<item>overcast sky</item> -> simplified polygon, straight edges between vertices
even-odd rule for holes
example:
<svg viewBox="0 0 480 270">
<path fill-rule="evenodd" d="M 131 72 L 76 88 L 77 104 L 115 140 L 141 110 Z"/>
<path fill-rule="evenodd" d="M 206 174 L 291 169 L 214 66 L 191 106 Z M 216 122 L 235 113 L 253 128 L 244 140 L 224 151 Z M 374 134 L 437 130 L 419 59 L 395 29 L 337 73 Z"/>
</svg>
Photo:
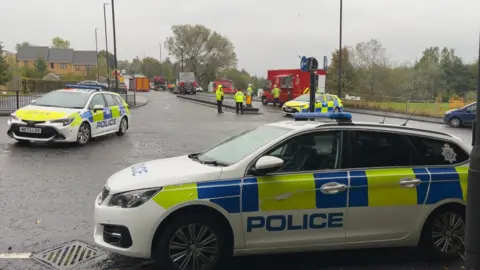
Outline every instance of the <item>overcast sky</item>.
<svg viewBox="0 0 480 270">
<path fill-rule="evenodd" d="M 158 58 L 160 53 L 159 43 L 163 43 L 166 37 L 171 35 L 170 26 L 177 24 L 202 24 L 229 37 L 235 45 L 240 67 L 258 75 L 266 75 L 266 70 L 276 68 L 296 68 L 300 65 L 297 55 L 315 56 L 320 60 L 326 54 L 330 60 L 331 52 L 338 47 L 339 31 L 339 0 L 150 0 L 115 0 L 118 59 L 127 60 L 145 55 Z M 432 45 L 453 47 L 465 61 L 472 61 L 478 53 L 478 34 L 480 27 L 480 0 L 344 0 L 343 45 L 351 45 L 374 38 L 382 42 L 392 60 L 397 62 L 413 61 L 420 56 L 423 49 Z M 14 51 L 16 43 L 27 41 L 35 45 L 50 45 L 53 36 L 59 36 L 70 41 L 72 48 L 80 50 L 95 50 L 94 28 L 99 28 L 99 49 L 105 48 L 103 13 L 103 4 L 108 0 L 0 0 L 0 39 L 7 50 Z M 109 49 L 113 52 L 111 6 L 107 6 L 107 19 L 109 39 Z M 168 53 L 162 49 L 163 59 Z"/>
</svg>

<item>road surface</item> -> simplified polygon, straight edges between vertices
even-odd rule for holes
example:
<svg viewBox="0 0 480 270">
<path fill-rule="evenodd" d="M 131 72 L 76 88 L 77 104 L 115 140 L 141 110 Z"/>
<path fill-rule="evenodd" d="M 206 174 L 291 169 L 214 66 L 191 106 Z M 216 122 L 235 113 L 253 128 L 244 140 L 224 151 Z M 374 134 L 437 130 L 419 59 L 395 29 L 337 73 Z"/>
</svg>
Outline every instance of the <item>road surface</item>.
<svg viewBox="0 0 480 270">
<path fill-rule="evenodd" d="M 35 145 L 27 147 L 18 145 L 6 135 L 6 117 L 0 118 L 0 211 L 0 269 L 8 270 L 13 269 L 49 269 L 29 259 L 1 259 L 2 254 L 12 252 L 25 253 L 36 252 L 51 248 L 72 240 L 78 240 L 92 244 L 94 200 L 102 188 L 106 179 L 114 173 L 132 164 L 153 159 L 165 158 L 203 150 L 228 137 L 262 124 L 286 119 L 277 109 L 267 108 L 262 115 L 238 115 L 228 112 L 218 116 L 216 109 L 180 100 L 168 92 L 153 92 L 145 94 L 150 101 L 147 106 L 132 110 L 132 126 L 125 137 L 112 136 L 95 140 L 85 147 Z M 350 269 L 408 270 L 441 269 L 460 269 L 461 261 L 444 263 L 424 261 L 413 249 L 384 249 L 374 250 L 331 252 L 295 255 L 265 256 L 233 259 L 231 269 L 275 269 L 279 270 Z M 106 259 L 81 268 L 82 269 L 151 269 L 147 266 L 143 267 L 135 266 L 143 261 L 116 256 L 111 256 Z M 455 129 L 442 125 L 412 121 L 408 125 L 449 132 L 461 138 L 467 142 L 471 141 L 470 129 Z M 353 120 L 378 122 L 380 117 L 355 114 Z M 385 123 L 400 124 L 406 120 L 394 119 L 387 119 Z"/>
</svg>

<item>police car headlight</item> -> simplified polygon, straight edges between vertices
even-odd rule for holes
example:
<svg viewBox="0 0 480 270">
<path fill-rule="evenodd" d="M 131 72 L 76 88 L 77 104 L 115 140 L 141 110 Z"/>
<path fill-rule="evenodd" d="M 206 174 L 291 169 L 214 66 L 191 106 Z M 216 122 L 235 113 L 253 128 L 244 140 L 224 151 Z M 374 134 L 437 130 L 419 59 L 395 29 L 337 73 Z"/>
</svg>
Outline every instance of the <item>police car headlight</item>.
<svg viewBox="0 0 480 270">
<path fill-rule="evenodd" d="M 74 120 L 74 118 L 67 118 L 65 119 L 60 119 L 48 121 L 48 123 L 60 123 L 64 125 L 62 126 L 67 126 L 71 124 Z"/>
<path fill-rule="evenodd" d="M 10 121 L 15 120 L 20 120 L 13 112 L 10 116 Z"/>
<path fill-rule="evenodd" d="M 147 189 L 131 191 L 117 194 L 113 195 L 113 196 L 108 205 L 111 206 L 115 206 L 123 208 L 132 208 L 137 207 L 143 204 L 149 200 L 163 188 L 154 188 L 152 189 Z"/>
</svg>

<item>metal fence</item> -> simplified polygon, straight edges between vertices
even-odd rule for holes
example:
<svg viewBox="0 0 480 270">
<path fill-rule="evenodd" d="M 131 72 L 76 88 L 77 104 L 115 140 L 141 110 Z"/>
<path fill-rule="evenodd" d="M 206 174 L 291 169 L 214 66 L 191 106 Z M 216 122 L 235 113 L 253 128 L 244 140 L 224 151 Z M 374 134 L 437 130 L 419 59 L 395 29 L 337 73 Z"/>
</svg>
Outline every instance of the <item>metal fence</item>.
<svg viewBox="0 0 480 270">
<path fill-rule="evenodd" d="M 8 115 L 25 106 L 29 105 L 32 101 L 37 99 L 47 93 L 45 92 L 28 92 L 21 90 L 0 90 L 0 115 Z M 136 106 L 136 92 L 132 91 L 125 94 L 120 94 L 127 103 L 131 106 Z"/>
</svg>

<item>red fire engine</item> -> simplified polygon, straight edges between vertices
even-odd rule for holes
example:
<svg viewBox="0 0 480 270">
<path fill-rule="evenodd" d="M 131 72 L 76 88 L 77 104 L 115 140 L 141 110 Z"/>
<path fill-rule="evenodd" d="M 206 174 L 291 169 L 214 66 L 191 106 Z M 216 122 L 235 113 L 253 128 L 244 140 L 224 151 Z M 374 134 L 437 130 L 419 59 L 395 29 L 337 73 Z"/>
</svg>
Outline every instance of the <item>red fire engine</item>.
<svg viewBox="0 0 480 270">
<path fill-rule="evenodd" d="M 234 94 L 235 92 L 234 86 L 232 80 L 220 79 L 209 83 L 209 91 L 214 92 L 216 91 L 218 85 L 221 84 L 224 92 L 226 94 Z"/>
<path fill-rule="evenodd" d="M 268 82 L 266 87 L 263 92 L 262 97 L 262 103 L 266 105 L 273 102 L 273 98 L 272 91 L 275 84 L 280 90 L 279 104 L 280 102 L 282 104 L 304 94 L 305 90 L 310 87 L 310 72 L 303 72 L 299 69 L 284 69 L 282 70 L 268 70 L 267 76 Z M 326 70 L 317 70 L 316 73 L 318 77 L 317 82 L 318 91 L 323 92 L 325 91 L 325 86 Z"/>
</svg>

